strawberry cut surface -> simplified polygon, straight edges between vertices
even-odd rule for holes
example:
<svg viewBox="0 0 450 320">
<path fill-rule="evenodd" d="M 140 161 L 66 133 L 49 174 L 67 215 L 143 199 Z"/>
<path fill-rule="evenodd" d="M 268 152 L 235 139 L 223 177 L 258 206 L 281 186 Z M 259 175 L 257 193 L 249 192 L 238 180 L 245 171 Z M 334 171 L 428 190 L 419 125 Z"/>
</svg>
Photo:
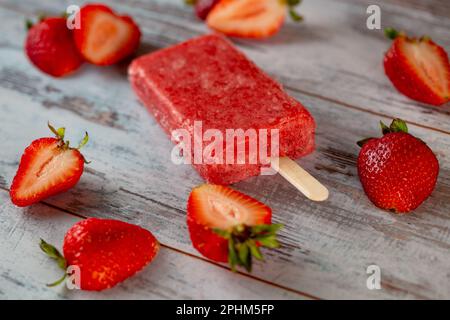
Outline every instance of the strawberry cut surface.
<svg viewBox="0 0 450 320">
<path fill-rule="evenodd" d="M 272 212 L 270 208 L 262 203 L 246 195 L 225 186 L 205 184 L 193 189 L 188 200 L 187 211 L 187 222 L 192 242 L 195 248 L 204 256 L 212 260 L 220 262 L 227 262 L 229 259 L 229 244 L 228 240 L 214 232 L 215 229 L 229 231 L 238 226 L 243 225 L 248 226 L 267 225 L 271 223 Z"/>
<path fill-rule="evenodd" d="M 263 38 L 268 37 L 276 33 L 281 27 L 285 19 L 286 13 L 286 6 L 281 0 L 221 0 L 209 13 L 206 20 L 209 27 L 215 30 L 230 36 L 254 38 Z"/>
<path fill-rule="evenodd" d="M 398 91 L 399 91 L 408 97 L 417 101 L 437 106 L 443 105 L 449 101 L 450 97 L 450 67 L 448 55 L 443 48 L 427 37 L 423 37 L 419 39 L 409 38 L 400 33 L 395 39 L 391 47 L 385 56 L 384 62 L 384 66 L 386 74 Z"/>
<path fill-rule="evenodd" d="M 75 42 L 79 50 L 85 59 L 90 62 L 97 65 L 110 65 L 116 63 L 130 55 L 136 50 L 139 44 L 141 35 L 139 28 L 131 18 L 127 16 L 117 16 L 109 7 L 102 5 L 86 5 L 79 11 L 81 28 L 74 30 L 74 36 Z"/>
</svg>

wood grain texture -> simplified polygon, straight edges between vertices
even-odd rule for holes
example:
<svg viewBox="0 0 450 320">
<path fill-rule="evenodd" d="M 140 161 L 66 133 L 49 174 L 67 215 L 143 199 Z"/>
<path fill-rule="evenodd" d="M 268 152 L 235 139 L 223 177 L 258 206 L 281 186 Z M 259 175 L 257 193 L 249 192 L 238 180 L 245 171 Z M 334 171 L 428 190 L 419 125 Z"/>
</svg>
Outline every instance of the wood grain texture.
<svg viewBox="0 0 450 320">
<path fill-rule="evenodd" d="M 300 160 L 300 164 L 330 188 L 330 199 L 323 203 L 314 203 L 306 200 L 279 176 L 251 178 L 234 186 L 273 207 L 275 221 L 286 225 L 281 234 L 282 248 L 267 253 L 266 265 L 258 264 L 254 271 L 254 278 L 322 298 L 450 298 L 450 260 L 450 166 L 449 159 L 450 141 L 447 133 L 448 115 L 427 107 L 417 106 L 396 94 L 383 77 L 377 61 L 385 43 L 380 37 L 360 34 L 344 23 L 342 32 L 331 32 L 329 23 L 347 21 L 357 24 L 362 6 L 326 1 L 307 1 L 304 7 L 309 22 L 301 27 L 288 25 L 279 36 L 266 42 L 237 41 L 237 45 L 266 70 L 282 81 L 292 95 L 308 107 L 318 124 L 316 153 Z M 192 187 L 202 182 L 193 169 L 187 166 L 175 166 L 170 161 L 171 143 L 154 120 L 136 100 L 126 79 L 126 64 L 108 68 L 85 67 L 73 77 L 61 80 L 51 79 L 32 68 L 22 53 L 22 15 L 46 10 L 61 11 L 55 5 L 66 1 L 38 2 L 1 1 L 0 16 L 7 32 L 0 34 L 0 135 L 7 138 L 0 140 L 0 187 L 6 190 L 14 174 L 22 151 L 33 139 L 47 134 L 46 123 L 49 119 L 56 125 L 67 125 L 70 140 L 81 138 L 84 129 L 88 130 L 92 138 L 84 152 L 91 162 L 77 187 L 67 193 L 47 200 L 48 205 L 85 216 L 110 217 L 130 221 L 151 229 L 164 245 L 198 256 L 190 244 L 185 223 L 185 202 Z M 374 208 L 363 193 L 357 177 L 355 165 L 358 148 L 355 143 L 360 138 L 378 134 L 377 122 L 381 119 L 387 121 L 394 113 L 420 124 L 409 129 L 426 141 L 438 156 L 441 167 L 437 188 L 428 201 L 409 216 L 397 216 Z M 193 18 L 191 12 L 177 1 L 133 1 L 123 5 L 113 1 L 115 8 L 134 14 L 143 28 L 145 44 L 140 52 L 152 50 L 203 32 L 205 28 Z M 382 290 L 369 291 L 366 287 L 366 267 L 371 264 L 380 265 L 382 272 Z M 337 67 L 336 61 L 354 72 L 372 70 L 375 76 L 365 79 L 358 75 L 353 79 Z M 437 21 L 434 27 L 443 38 L 448 32 Z M 330 9 L 325 13 L 313 3 L 328 4 Z M 417 23 L 429 25 L 429 21 L 418 14 Z M 203 290 L 211 290 L 216 287 L 205 280 Z M 384 83 L 373 92 L 373 79 Z M 324 14 L 339 16 L 337 22 Z M 14 288 L 13 293 L 20 295 L 21 288 Z M 299 79 L 296 69 L 303 70 Z M 425 117 L 421 110 L 430 110 Z M 428 129 L 435 126 L 442 131 Z M 24 210 L 15 209 L 18 215 Z M 169 281 L 160 285 L 170 286 Z"/>
</svg>

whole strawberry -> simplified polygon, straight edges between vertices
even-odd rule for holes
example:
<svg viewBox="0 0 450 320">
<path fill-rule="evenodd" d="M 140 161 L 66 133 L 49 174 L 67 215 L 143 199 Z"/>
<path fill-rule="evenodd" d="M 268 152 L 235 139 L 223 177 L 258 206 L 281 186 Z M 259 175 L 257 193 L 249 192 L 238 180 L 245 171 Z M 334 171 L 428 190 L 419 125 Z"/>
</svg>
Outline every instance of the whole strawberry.
<svg viewBox="0 0 450 320">
<path fill-rule="evenodd" d="M 244 267 L 247 271 L 251 271 L 253 258 L 263 260 L 259 247 L 263 246 L 271 248 L 275 248 L 280 245 L 276 239 L 276 233 L 282 226 L 278 224 L 271 224 L 272 211 L 269 207 L 246 195 L 222 185 L 204 184 L 193 189 L 188 200 L 187 211 L 187 222 L 193 246 L 205 257 L 218 262 L 229 262 L 233 272 L 238 265 Z"/>
<path fill-rule="evenodd" d="M 54 77 L 61 77 L 71 73 L 78 69 L 83 64 L 83 59 L 76 48 L 71 31 L 66 27 L 66 19 L 58 17 L 46 18 L 33 26 L 30 23 L 25 45 L 25 51 L 31 62 L 42 71 Z"/>
<path fill-rule="evenodd" d="M 31 205 L 51 196 L 64 192 L 75 186 L 83 173 L 85 160 L 79 150 L 88 142 L 88 133 L 76 148 L 70 147 L 69 142 L 64 140 L 65 132 L 65 128 L 54 129 L 49 123 L 50 130 L 55 134 L 55 138 L 50 137 L 42 138 L 33 141 L 25 150 L 21 158 L 18 170 L 13 180 L 10 190 L 10 196 L 13 203 L 18 206 L 22 207 Z"/>
<path fill-rule="evenodd" d="M 422 37 L 419 39 L 407 37 L 404 33 L 398 32 L 393 29 L 389 28 L 384 31 L 388 37 L 394 40 L 391 47 L 385 55 L 384 62 L 385 73 L 397 89 L 406 96 L 417 101 L 437 106 L 447 103 L 450 99 L 450 65 L 448 56 L 444 49 L 433 41 L 428 37 Z"/>
<path fill-rule="evenodd" d="M 357 161 L 359 177 L 365 192 L 371 201 L 378 207 L 398 213 L 404 213 L 415 209 L 430 196 L 435 186 L 439 171 L 439 163 L 431 149 L 421 140 L 409 134 L 406 123 L 399 119 L 394 119 L 389 128 L 381 122 L 383 136 L 379 138 L 371 138 L 360 141 L 358 145 L 362 146 Z"/>
<path fill-rule="evenodd" d="M 76 224 L 68 230 L 64 238 L 63 251 L 64 255 L 60 254 L 56 248 L 41 239 L 40 248 L 50 257 L 56 260 L 59 266 L 66 272 L 62 278 L 54 283 L 47 285 L 52 286 L 60 284 L 69 276 L 70 280 L 77 279 L 73 272 L 79 270 L 79 288 L 83 290 L 99 291 L 110 288 L 130 277 L 142 269 L 153 260 L 159 250 L 159 243 L 151 232 L 138 226 L 116 220 L 89 218 Z M 66 270 L 70 265 L 72 269 L 72 274 L 68 274 Z"/>
</svg>

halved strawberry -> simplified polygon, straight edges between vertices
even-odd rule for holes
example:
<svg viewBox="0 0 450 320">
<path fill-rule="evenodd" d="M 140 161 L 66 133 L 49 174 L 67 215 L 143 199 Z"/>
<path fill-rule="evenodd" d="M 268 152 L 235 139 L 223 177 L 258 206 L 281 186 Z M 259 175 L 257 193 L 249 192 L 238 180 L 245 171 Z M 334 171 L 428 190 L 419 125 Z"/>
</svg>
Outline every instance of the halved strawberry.
<svg viewBox="0 0 450 320">
<path fill-rule="evenodd" d="M 230 36 L 257 38 L 261 38 L 268 37 L 276 33 L 281 27 L 284 21 L 286 14 L 286 3 L 281 0 L 221 0 L 210 12 L 207 17 L 207 22 L 208 26 L 215 30 Z"/>
<path fill-rule="evenodd" d="M 195 12 L 197 16 L 198 17 L 202 20 L 205 20 L 209 13 L 213 8 L 219 1 L 220 0 L 196 0 L 195 3 Z"/>
<path fill-rule="evenodd" d="M 92 4 L 82 7 L 79 14 L 81 28 L 74 30 L 74 34 L 75 42 L 80 52 L 87 61 L 97 65 L 110 65 L 120 61 L 133 53 L 137 48 L 139 44 L 141 35 L 139 28 L 131 18 L 127 16 L 117 16 L 108 6 L 97 4 Z"/>
<path fill-rule="evenodd" d="M 279 244 L 276 239 L 276 233 L 282 226 L 278 224 L 271 224 L 272 211 L 269 207 L 246 195 L 225 186 L 204 184 L 193 189 L 188 200 L 187 211 L 187 222 L 193 246 L 204 256 L 214 261 L 230 263 L 232 270 L 238 265 L 242 266 L 251 272 L 252 257 L 261 260 L 262 256 L 259 247 L 264 246 L 275 249 Z"/>
<path fill-rule="evenodd" d="M 444 49 L 435 43 L 429 37 L 423 37 L 419 39 L 407 37 L 404 33 L 400 33 L 388 27 L 385 32 L 388 37 L 395 40 L 385 56 L 384 62 L 384 66 L 386 74 L 398 91 L 410 98 L 428 104 L 439 106 L 448 102 L 450 98 L 450 68 L 449 59 Z"/>
<path fill-rule="evenodd" d="M 33 141 L 26 149 L 22 156 L 18 170 L 13 180 L 10 190 L 10 196 L 13 203 L 18 206 L 23 207 L 33 204 L 53 195 L 66 191 L 76 185 L 80 178 L 83 172 L 85 160 L 79 150 L 83 146 L 88 142 L 88 133 L 77 148 L 71 148 L 68 141 L 64 141 L 65 128 L 55 129 L 50 125 L 48 126 L 57 138 L 41 138 Z"/>
</svg>

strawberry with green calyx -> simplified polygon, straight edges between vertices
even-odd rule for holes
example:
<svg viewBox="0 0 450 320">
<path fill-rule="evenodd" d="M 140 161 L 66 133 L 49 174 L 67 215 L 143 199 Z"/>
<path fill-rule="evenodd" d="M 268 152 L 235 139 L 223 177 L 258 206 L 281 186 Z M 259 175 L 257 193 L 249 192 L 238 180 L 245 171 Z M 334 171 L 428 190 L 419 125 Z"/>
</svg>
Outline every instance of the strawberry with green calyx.
<svg viewBox="0 0 450 320">
<path fill-rule="evenodd" d="M 41 138 L 33 141 L 25 150 L 20 162 L 18 170 L 14 178 L 10 188 L 10 195 L 12 202 L 16 205 L 21 207 L 31 205 L 49 197 L 66 191 L 75 186 L 79 180 L 84 170 L 85 158 L 79 151 L 88 141 L 89 137 L 87 131 L 84 138 L 76 148 L 70 147 L 69 141 L 64 141 L 65 133 L 65 128 L 56 129 L 48 123 L 48 125 L 51 131 L 55 134 L 56 138 Z"/>
<path fill-rule="evenodd" d="M 79 285 L 80 290 L 101 291 L 112 287 L 132 276 L 151 262 L 159 251 L 159 243 L 151 232 L 138 226 L 115 220 L 90 218 L 77 223 L 68 230 L 64 238 L 63 255 L 53 246 L 41 239 L 40 247 L 43 252 L 56 261 L 59 267 L 65 271 L 63 277 L 47 286 L 52 287 L 61 284 L 68 277 L 74 276 L 74 280 L 78 276 L 79 283 L 73 283 Z M 67 270 L 70 266 L 74 267 L 69 275 Z M 74 274 L 79 271 L 78 275 Z"/>
<path fill-rule="evenodd" d="M 432 41 L 430 37 L 424 36 L 418 39 L 409 37 L 404 33 L 391 28 L 386 28 L 385 35 L 394 41 L 385 55 L 384 62 L 385 73 L 399 92 L 412 99 L 421 102 L 437 106 L 443 105 L 449 101 L 450 97 L 450 65 L 448 56 L 444 48 Z"/>
<path fill-rule="evenodd" d="M 409 134 L 406 123 L 400 119 L 394 119 L 389 127 L 380 121 L 383 136 L 379 138 L 370 138 L 359 141 L 358 144 L 361 148 L 357 162 L 359 177 L 364 190 L 368 197 L 377 207 L 399 213 L 405 213 L 415 209 L 430 196 L 436 184 L 439 171 L 439 163 L 432 150 L 421 140 Z"/>
<path fill-rule="evenodd" d="M 225 186 L 219 185 L 204 184 L 193 189 L 189 197 L 187 208 L 187 222 L 191 240 L 194 246 L 201 254 L 209 259 L 219 262 L 228 262 L 232 270 L 236 270 L 236 266 L 241 266 L 251 272 L 252 258 L 263 260 L 259 247 L 277 248 L 279 244 L 276 238 L 276 233 L 282 226 L 278 224 L 271 224 L 272 211 L 268 206 L 246 195 Z"/>
<path fill-rule="evenodd" d="M 209 14 L 214 8 L 218 4 L 221 2 L 221 0 L 185 0 L 185 4 L 195 6 L 195 12 L 197 16 L 202 20 L 206 20 Z M 292 20 L 296 22 L 299 22 L 303 20 L 303 16 L 299 15 L 294 8 L 301 4 L 301 0 L 274 0 L 279 2 L 280 5 L 288 7 L 288 11 Z M 244 10 L 254 8 L 258 5 L 254 2 L 261 0 L 247 0 L 247 3 L 244 4 Z M 246 2 L 242 0 L 222 0 L 223 3 L 228 2 L 232 5 L 234 4 L 238 4 L 239 1 Z M 238 12 L 242 14 L 243 10 L 241 6 Z M 249 10 L 250 14 L 252 14 Z"/>
</svg>

